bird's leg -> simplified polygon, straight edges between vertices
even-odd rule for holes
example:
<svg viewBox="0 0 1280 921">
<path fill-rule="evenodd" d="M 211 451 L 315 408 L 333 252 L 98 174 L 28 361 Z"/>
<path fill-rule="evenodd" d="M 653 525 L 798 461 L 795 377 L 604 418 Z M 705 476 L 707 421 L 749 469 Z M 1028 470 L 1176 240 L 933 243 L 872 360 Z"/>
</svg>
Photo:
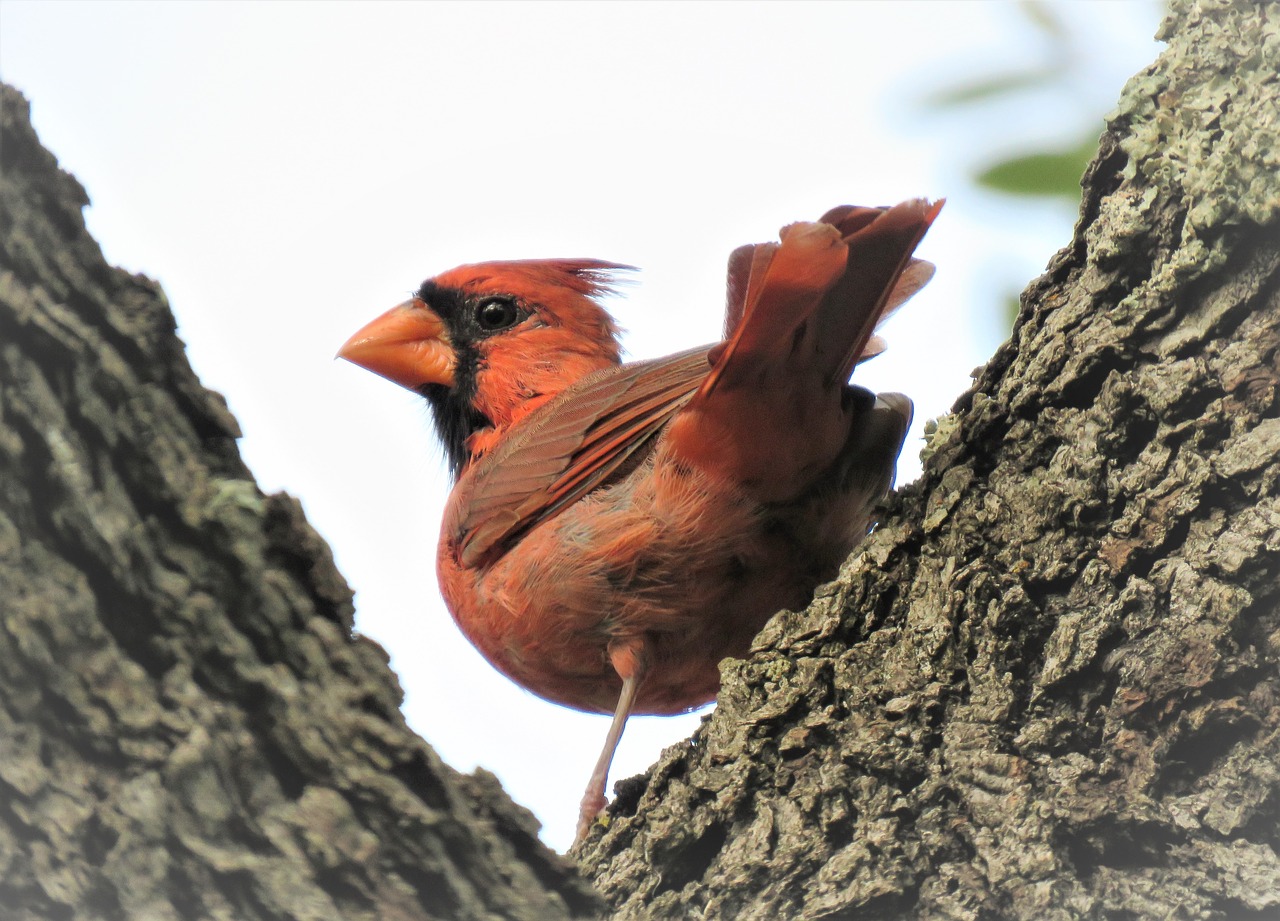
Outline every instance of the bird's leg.
<svg viewBox="0 0 1280 921">
<path fill-rule="evenodd" d="M 644 638 L 633 638 L 623 641 L 615 641 L 609 644 L 609 656 L 614 669 L 622 679 L 622 685 L 615 711 L 604 745 L 581 802 L 579 819 L 575 839 L 575 845 L 583 841 L 593 821 L 606 805 L 605 790 L 609 769 L 647 668 L 648 644 Z"/>
</svg>

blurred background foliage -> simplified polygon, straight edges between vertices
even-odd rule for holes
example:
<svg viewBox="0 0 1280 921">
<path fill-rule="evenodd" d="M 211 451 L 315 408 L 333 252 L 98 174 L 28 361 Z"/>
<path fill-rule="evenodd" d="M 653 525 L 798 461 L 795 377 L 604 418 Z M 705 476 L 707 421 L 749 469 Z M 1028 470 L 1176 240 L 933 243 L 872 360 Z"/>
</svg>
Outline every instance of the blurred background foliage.
<svg viewBox="0 0 1280 921">
<path fill-rule="evenodd" d="M 980 191 L 1016 198 L 1060 216 L 1079 212 L 1082 174 L 1097 150 L 1106 115 L 1120 86 L 1107 76 L 1111 46 L 1118 43 L 1141 45 L 1144 37 L 1150 39 L 1167 10 L 1167 0 L 1125 0 L 1103 3 L 1074 0 L 1020 0 L 1009 7 L 1037 52 L 1024 60 L 972 61 L 958 72 L 964 75 L 958 82 L 919 92 L 915 105 L 922 121 L 952 115 L 968 120 L 1004 112 L 1006 129 L 989 135 L 994 144 L 976 151 L 965 167 L 966 177 Z M 986 302 L 1001 304 L 1000 327 L 1006 334 L 1016 318 L 1021 280 Z M 1049 106 L 1056 125 L 1045 125 L 1040 109 Z M 1109 88 L 1101 95 L 1091 89 L 1098 85 Z"/>
</svg>

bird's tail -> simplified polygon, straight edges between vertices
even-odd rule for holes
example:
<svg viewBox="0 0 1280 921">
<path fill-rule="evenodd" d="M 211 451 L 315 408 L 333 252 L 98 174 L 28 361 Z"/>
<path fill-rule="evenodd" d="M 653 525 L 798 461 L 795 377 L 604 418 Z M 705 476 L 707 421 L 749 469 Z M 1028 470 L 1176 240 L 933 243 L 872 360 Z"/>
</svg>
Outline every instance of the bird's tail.
<svg viewBox="0 0 1280 921">
<path fill-rule="evenodd" d="M 764 501 L 788 499 L 832 462 L 844 446 L 852 423 L 845 385 L 856 363 L 882 351 L 885 343 L 873 334 L 878 323 L 928 282 L 934 267 L 911 255 L 943 205 L 916 198 L 888 209 L 842 206 L 831 210 L 817 222 L 792 224 L 782 229 L 780 242 L 741 247 L 730 256 L 725 341 L 710 351 L 711 370 L 697 393 L 673 424 L 671 443 L 689 462 L 705 464 L 733 477 Z"/>
</svg>

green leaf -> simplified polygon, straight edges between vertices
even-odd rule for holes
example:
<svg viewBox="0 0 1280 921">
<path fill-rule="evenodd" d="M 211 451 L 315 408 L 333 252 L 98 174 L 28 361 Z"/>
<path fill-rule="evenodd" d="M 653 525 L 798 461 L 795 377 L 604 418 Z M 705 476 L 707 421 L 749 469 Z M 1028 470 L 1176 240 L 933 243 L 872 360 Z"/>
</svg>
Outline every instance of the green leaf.
<svg viewBox="0 0 1280 921">
<path fill-rule="evenodd" d="M 1004 320 L 1006 332 L 1011 331 L 1013 327 L 1020 310 L 1020 292 L 1016 291 L 1012 291 L 1005 294 L 1003 298 L 1003 304 L 1001 310 L 1002 319 Z"/>
<path fill-rule="evenodd" d="M 1070 149 L 1029 154 L 1004 160 L 980 172 L 975 178 L 981 186 L 1014 195 L 1044 197 L 1059 197 L 1074 201 L 1078 200 L 1081 192 L 1080 181 L 1085 168 L 1097 150 L 1097 135 L 1092 133 Z"/>
<path fill-rule="evenodd" d="M 1059 65 L 1018 73 L 1007 73 L 944 89 L 926 96 L 921 101 L 921 106 L 927 110 L 942 110 L 955 108 L 1015 93 L 1020 91 L 1053 83 L 1064 71 Z"/>
<path fill-rule="evenodd" d="M 1060 44 L 1065 44 L 1069 37 L 1069 32 L 1061 18 L 1050 5 L 1042 0 L 1021 0 L 1018 5 L 1021 13 L 1047 36 Z"/>
</svg>

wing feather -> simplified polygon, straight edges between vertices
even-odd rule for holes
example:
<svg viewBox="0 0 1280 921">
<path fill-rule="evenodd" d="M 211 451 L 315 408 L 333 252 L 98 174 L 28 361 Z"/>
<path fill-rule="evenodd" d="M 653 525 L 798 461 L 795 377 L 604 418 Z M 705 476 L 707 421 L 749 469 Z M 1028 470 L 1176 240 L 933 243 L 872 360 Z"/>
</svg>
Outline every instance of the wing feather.
<svg viewBox="0 0 1280 921">
<path fill-rule="evenodd" d="M 468 490 L 464 511 L 459 518 L 454 532 L 463 566 L 478 566 L 498 555 L 522 535 L 605 483 L 651 443 L 670 419 L 691 398 L 708 371 L 707 346 L 668 357 L 605 369 L 575 384 L 515 426 L 497 449 L 480 460 L 459 486 Z"/>
</svg>

